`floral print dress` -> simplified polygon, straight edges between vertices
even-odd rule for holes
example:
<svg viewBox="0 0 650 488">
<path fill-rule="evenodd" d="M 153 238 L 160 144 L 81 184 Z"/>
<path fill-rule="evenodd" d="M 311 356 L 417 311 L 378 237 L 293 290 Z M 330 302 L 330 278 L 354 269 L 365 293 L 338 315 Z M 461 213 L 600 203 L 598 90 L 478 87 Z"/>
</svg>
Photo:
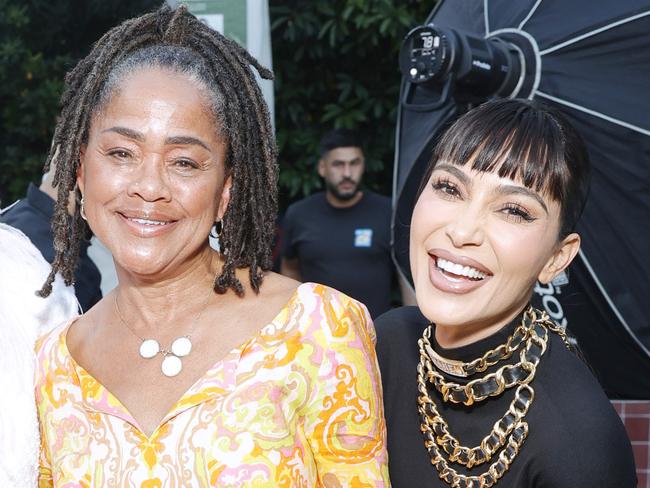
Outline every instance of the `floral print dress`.
<svg viewBox="0 0 650 488">
<path fill-rule="evenodd" d="M 150 437 L 143 434 L 130 414 L 111 393 L 73 360 L 66 346 L 66 334 L 71 322 L 59 327 L 42 338 L 37 346 L 36 394 L 41 433 L 40 487 L 319 487 L 389 487 L 381 386 L 374 348 L 374 327 L 364 306 L 341 293 L 319 284 L 302 284 L 279 314 L 253 337 L 215 364 L 181 397 Z"/>
</svg>

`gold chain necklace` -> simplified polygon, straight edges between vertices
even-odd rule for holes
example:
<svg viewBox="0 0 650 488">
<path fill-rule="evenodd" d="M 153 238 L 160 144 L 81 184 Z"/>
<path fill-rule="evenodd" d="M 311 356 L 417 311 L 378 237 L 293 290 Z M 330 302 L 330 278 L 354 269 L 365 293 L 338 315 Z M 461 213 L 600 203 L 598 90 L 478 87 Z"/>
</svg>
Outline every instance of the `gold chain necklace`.
<svg viewBox="0 0 650 488">
<path fill-rule="evenodd" d="M 488 367 L 492 366 L 503 360 L 510 358 L 523 342 L 526 340 L 531 319 L 529 313 L 524 313 L 522 324 L 517 327 L 512 335 L 507 339 L 506 343 L 498 346 L 495 349 L 487 351 L 484 355 L 471 361 L 466 362 L 445 358 L 440 355 L 431 347 L 427 345 L 427 352 L 431 360 L 439 370 L 451 375 L 461 377 L 466 377 L 471 376 L 476 373 L 485 371 Z"/>
<path fill-rule="evenodd" d="M 520 361 L 517 365 L 506 365 L 478 380 L 462 385 L 446 381 L 434 368 L 429 352 L 432 348 L 430 342 L 432 327 L 428 326 L 418 343 L 420 351 L 420 361 L 418 365 L 418 410 L 422 419 L 421 428 L 431 460 L 441 479 L 453 487 L 491 487 L 503 476 L 517 455 L 528 434 L 528 424 L 523 420 L 534 400 L 534 390 L 529 384 L 534 378 L 537 366 L 547 347 L 548 329 L 559 334 L 566 345 L 570 348 L 564 330 L 552 323 L 546 314 L 529 307 L 524 314 L 522 324 L 526 329 L 526 348 L 520 352 Z M 504 416 L 495 423 L 490 433 L 484 437 L 479 446 L 471 447 L 462 446 L 459 441 L 450 434 L 448 425 L 438 412 L 436 405 L 429 395 L 427 379 L 441 392 L 443 401 L 461 403 L 453 399 L 449 392 L 462 390 L 467 400 L 466 405 L 500 394 L 507 388 L 517 385 L 514 398 Z M 469 476 L 458 473 L 448 462 L 457 463 L 470 468 L 490 461 L 501 448 L 497 458 L 481 475 Z M 510 382 L 505 377 L 513 366 L 524 375 Z M 497 357 L 500 346 L 481 357 Z M 475 385 L 482 385 L 484 392 L 478 395 L 474 392 Z M 449 462 L 443 457 L 440 447 L 449 457 Z M 512 346 L 512 341 L 508 340 L 505 347 Z"/>
<path fill-rule="evenodd" d="M 533 322 L 527 332 L 526 346 L 520 353 L 520 362 L 513 364 L 508 364 L 501 367 L 495 372 L 463 384 L 447 381 L 435 368 L 428 355 L 428 351 L 432 349 L 429 340 L 432 329 L 431 325 L 425 331 L 421 339 L 426 359 L 424 364 L 426 368 L 427 378 L 443 396 L 443 400 L 455 403 L 462 403 L 468 406 L 492 396 L 498 396 L 506 390 L 520 384 L 528 384 L 535 375 L 535 368 L 546 348 L 546 342 L 540 335 L 546 336 L 546 328 L 539 323 Z M 538 330 L 543 327 L 544 333 Z M 539 334 L 533 333 L 537 330 Z"/>
</svg>

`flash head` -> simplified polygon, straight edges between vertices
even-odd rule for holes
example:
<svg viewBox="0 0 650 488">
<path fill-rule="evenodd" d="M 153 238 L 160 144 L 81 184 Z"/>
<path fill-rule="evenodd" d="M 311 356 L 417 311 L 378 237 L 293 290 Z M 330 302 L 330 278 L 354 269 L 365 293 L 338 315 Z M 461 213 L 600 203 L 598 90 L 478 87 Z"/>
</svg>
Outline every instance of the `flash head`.
<svg viewBox="0 0 650 488">
<path fill-rule="evenodd" d="M 400 51 L 399 62 L 401 72 L 408 82 L 419 85 L 453 83 L 455 89 L 470 96 L 483 97 L 495 96 L 504 97 L 515 97 L 522 81 L 524 60 L 522 50 L 509 39 L 497 36 L 486 38 L 449 28 L 429 24 L 416 27 L 407 34 Z"/>
</svg>

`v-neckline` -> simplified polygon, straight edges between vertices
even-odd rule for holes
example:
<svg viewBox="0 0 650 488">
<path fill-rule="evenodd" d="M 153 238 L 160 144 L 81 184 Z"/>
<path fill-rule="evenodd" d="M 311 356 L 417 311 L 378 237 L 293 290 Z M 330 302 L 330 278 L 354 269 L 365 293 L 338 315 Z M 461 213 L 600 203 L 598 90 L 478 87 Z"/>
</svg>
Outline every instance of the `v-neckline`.
<svg viewBox="0 0 650 488">
<path fill-rule="evenodd" d="M 177 399 L 152 432 L 148 436 L 126 406 L 105 386 L 84 368 L 72 355 L 67 345 L 67 334 L 73 323 L 82 316 L 77 316 L 68 321 L 59 336 L 59 342 L 64 354 L 70 361 L 79 381 L 79 385 L 84 405 L 91 411 L 114 416 L 128 423 L 137 430 L 137 434 L 148 441 L 154 440 L 164 425 L 177 415 L 190 408 L 220 395 L 224 395 L 235 389 L 237 367 L 244 352 L 251 347 L 268 327 L 276 325 L 275 333 L 285 328 L 288 322 L 277 324 L 298 298 L 302 287 L 312 283 L 301 283 L 293 292 L 289 299 L 272 320 L 260 327 L 255 334 L 242 343 L 230 350 L 226 355 L 219 359 L 210 367 Z M 210 382 L 215 382 L 212 386 L 205 388 Z M 201 392 L 207 395 L 202 397 Z"/>
</svg>

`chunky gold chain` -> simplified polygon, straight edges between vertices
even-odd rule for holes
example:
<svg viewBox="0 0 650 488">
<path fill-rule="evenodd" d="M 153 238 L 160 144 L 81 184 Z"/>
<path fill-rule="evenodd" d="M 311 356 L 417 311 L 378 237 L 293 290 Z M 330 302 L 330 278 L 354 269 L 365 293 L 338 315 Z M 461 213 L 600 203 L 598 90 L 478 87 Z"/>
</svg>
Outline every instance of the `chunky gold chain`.
<svg viewBox="0 0 650 488">
<path fill-rule="evenodd" d="M 528 434 L 528 424 L 525 422 L 520 422 L 515 428 L 512 435 L 508 439 L 505 449 L 498 454 L 498 459 L 484 472 L 477 476 L 469 476 L 461 474 L 451 467 L 442 456 L 434 441 L 427 440 L 425 444 L 431 457 L 431 462 L 439 473 L 439 477 L 453 488 L 488 488 L 494 486 L 497 482 L 507 471 L 519 452 L 522 445 Z"/>
<path fill-rule="evenodd" d="M 487 352 L 482 356 L 471 361 L 465 362 L 444 358 L 436 352 L 433 348 L 426 346 L 428 355 L 437 368 L 444 372 L 455 376 L 466 377 L 481 372 L 503 360 L 509 359 L 512 355 L 528 337 L 528 329 L 532 320 L 529 309 L 524 314 L 522 322 L 508 338 L 506 342 Z"/>
<path fill-rule="evenodd" d="M 463 385 L 447 381 L 433 367 L 429 353 L 432 328 L 428 326 L 419 342 L 420 360 L 418 367 L 418 410 L 422 419 L 421 428 L 431 460 L 441 479 L 453 487 L 464 488 L 481 488 L 494 486 L 510 467 L 528 434 L 528 424 L 523 420 L 534 400 L 534 389 L 529 384 L 534 378 L 537 366 L 547 347 L 549 329 L 559 334 L 569 348 L 569 343 L 563 330 L 550 321 L 547 315 L 530 307 L 524 315 L 532 319 L 526 323 L 526 348 L 521 351 L 518 364 L 504 366 L 495 372 Z M 465 406 L 489 397 L 500 395 L 507 388 L 517 386 L 513 400 L 503 417 L 496 422 L 488 435 L 475 447 L 464 447 L 449 431 L 449 426 L 440 415 L 427 387 L 427 381 L 431 382 L 442 395 L 443 402 L 461 403 L 452 393 L 462 392 L 466 397 Z M 500 449 L 497 459 L 479 476 L 467 476 L 456 471 L 448 463 L 457 463 L 470 468 L 490 461 Z M 484 387 L 484 393 L 478 395 L 475 391 L 476 385 Z M 442 456 L 441 448 L 449 457 L 449 462 Z M 519 368 L 517 375 L 510 368 Z"/>
<path fill-rule="evenodd" d="M 472 380 L 465 384 L 460 384 L 446 380 L 435 368 L 428 353 L 431 348 L 430 339 L 432 328 L 431 324 L 426 328 L 422 338 L 418 342 L 421 353 L 421 359 L 424 363 L 427 378 L 443 396 L 443 400 L 455 403 L 462 403 L 468 406 L 484 400 L 489 397 L 501 395 L 504 391 L 517 385 L 530 383 L 535 374 L 536 366 L 546 349 L 547 337 L 547 330 L 541 321 L 537 320 L 531 324 L 526 342 L 526 347 L 520 353 L 520 362 L 515 364 L 508 364 L 501 367 L 495 372 L 478 379 Z"/>
</svg>

